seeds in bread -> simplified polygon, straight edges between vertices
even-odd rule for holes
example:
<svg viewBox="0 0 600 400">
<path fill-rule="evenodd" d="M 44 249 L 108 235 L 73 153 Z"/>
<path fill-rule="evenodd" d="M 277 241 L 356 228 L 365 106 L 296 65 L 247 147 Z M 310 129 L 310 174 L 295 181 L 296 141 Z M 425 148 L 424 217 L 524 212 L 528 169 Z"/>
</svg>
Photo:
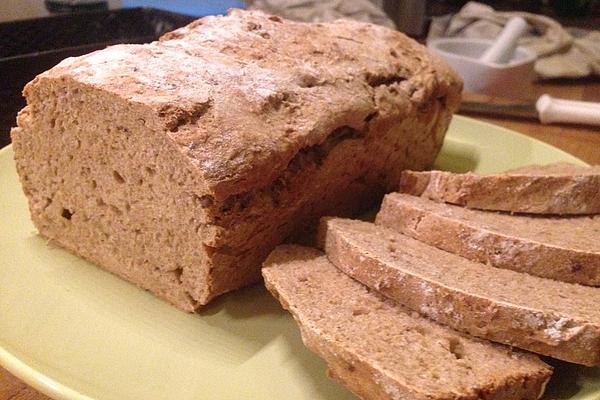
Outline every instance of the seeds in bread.
<svg viewBox="0 0 600 400">
<path fill-rule="evenodd" d="M 438 322 L 479 337 L 514 346 L 567 361 L 591 366 L 600 364 L 600 289 L 546 279 L 508 270 L 493 268 L 441 250 L 386 228 L 371 223 L 346 219 L 323 219 L 319 236 L 321 245 L 331 262 L 353 278 L 410 308 Z"/>
<path fill-rule="evenodd" d="M 542 393 L 552 370 L 535 356 L 467 336 L 432 322 L 370 290 L 336 269 L 321 252 L 311 248 L 287 245 L 276 248 L 264 263 L 263 274 L 267 288 L 293 316 L 298 324 L 306 346 L 326 360 L 331 376 L 363 399 L 499 400 L 537 399 Z"/>
<path fill-rule="evenodd" d="M 528 215 L 513 215 L 486 211 L 466 209 L 462 207 L 435 202 L 427 199 L 403 194 L 393 193 L 386 195 L 376 219 L 376 223 L 390 228 L 436 247 L 482 263 L 561 281 L 594 286 L 600 285 L 600 216 L 547 217 Z"/>
<path fill-rule="evenodd" d="M 496 174 L 479 174 L 473 173 L 457 174 L 441 171 L 420 172 L 416 171 L 404 171 L 401 176 L 399 192 L 425 197 L 433 200 L 465 206 L 469 208 L 539 214 L 600 214 L 600 166 L 590 167 L 579 166 L 569 163 L 561 162 L 545 165 L 532 165 Z"/>
</svg>

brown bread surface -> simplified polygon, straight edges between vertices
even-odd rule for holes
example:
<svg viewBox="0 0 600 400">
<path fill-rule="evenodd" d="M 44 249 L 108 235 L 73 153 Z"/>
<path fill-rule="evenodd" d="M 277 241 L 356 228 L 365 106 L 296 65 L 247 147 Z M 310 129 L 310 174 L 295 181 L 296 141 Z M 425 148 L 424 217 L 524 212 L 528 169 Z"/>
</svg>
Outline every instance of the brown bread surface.
<svg viewBox="0 0 600 400">
<path fill-rule="evenodd" d="M 406 171 L 402 173 L 400 181 L 400 192 L 421 196 L 438 201 L 461 205 L 469 208 L 539 214 L 600 214 L 600 166 L 587 167 L 561 162 L 545 165 L 532 165 L 496 174 L 480 174 L 472 173 L 458 174 L 441 171 Z"/>
<path fill-rule="evenodd" d="M 323 358 L 328 364 L 330 376 L 364 399 L 495 400 L 537 399 L 542 393 L 552 370 L 535 356 L 467 336 L 430 321 L 367 288 L 335 268 L 322 253 L 315 249 L 297 246 L 286 245 L 277 247 L 264 263 L 263 274 L 267 288 L 293 316 L 298 324 L 305 345 Z"/>
<path fill-rule="evenodd" d="M 428 245 L 404 235 L 371 223 L 346 219 L 323 219 L 319 236 L 320 244 L 333 264 L 355 279 L 408 307 L 438 322 L 479 337 L 514 346 L 567 361 L 591 366 L 600 364 L 600 289 L 546 279 L 476 263 Z"/>
<path fill-rule="evenodd" d="M 469 209 L 404 194 L 392 193 L 385 197 L 375 222 L 434 246 L 470 259 L 497 267 L 524 272 L 534 275 L 568 282 L 596 286 L 600 284 L 600 216 L 547 217 L 527 215 L 516 215 Z"/>
<path fill-rule="evenodd" d="M 457 109 L 462 85 L 458 77 L 420 45 L 400 33 L 382 27 L 351 21 L 317 24 L 296 23 L 262 13 L 233 10 L 226 16 L 206 17 L 162 37 L 160 41 L 142 45 L 118 45 L 77 58 L 69 58 L 32 80 L 23 91 L 28 104 L 20 113 L 12 135 L 16 165 L 37 230 L 53 242 L 152 292 L 185 310 L 193 311 L 218 295 L 260 279 L 260 265 L 273 246 L 313 225 L 322 214 L 349 215 L 371 206 L 396 184 L 402 170 L 429 168 L 439 150 L 453 111 Z"/>
</svg>

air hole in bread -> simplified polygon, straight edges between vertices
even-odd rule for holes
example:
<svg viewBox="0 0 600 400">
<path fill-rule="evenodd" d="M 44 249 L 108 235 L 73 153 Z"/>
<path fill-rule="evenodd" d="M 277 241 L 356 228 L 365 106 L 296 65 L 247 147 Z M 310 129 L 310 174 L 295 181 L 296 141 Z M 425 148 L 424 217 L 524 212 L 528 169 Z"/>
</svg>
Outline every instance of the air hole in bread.
<svg viewBox="0 0 600 400">
<path fill-rule="evenodd" d="M 448 341 L 448 346 L 449 344 L 448 350 L 454 355 L 456 359 L 462 359 L 464 356 L 464 349 L 461 342 L 456 338 L 449 338 Z"/>
<path fill-rule="evenodd" d="M 155 175 L 156 171 L 152 168 L 148 167 L 145 167 L 145 171 L 148 175 L 152 176 Z"/>
<path fill-rule="evenodd" d="M 252 31 L 261 29 L 263 27 L 259 24 L 251 21 L 246 24 L 246 30 L 248 31 Z"/>
<path fill-rule="evenodd" d="M 113 205 L 110 205 L 110 207 L 111 211 L 115 213 L 117 215 L 122 215 L 123 213 L 119 208 Z"/>
<path fill-rule="evenodd" d="M 400 76 L 396 74 L 392 75 L 386 75 L 367 73 L 365 77 L 368 84 L 372 87 L 385 86 L 389 86 L 400 83 L 407 80 L 407 78 Z"/>
<path fill-rule="evenodd" d="M 376 111 L 367 115 L 364 120 L 365 122 L 369 122 L 378 115 L 378 112 Z"/>
<path fill-rule="evenodd" d="M 178 265 L 176 269 L 172 271 L 174 272 L 173 273 L 176 278 L 179 282 L 182 282 L 183 269 L 182 267 Z"/>
<path fill-rule="evenodd" d="M 61 214 L 62 217 L 67 220 L 71 220 L 73 214 L 74 213 L 69 210 L 65 208 L 63 208 Z"/>
<path fill-rule="evenodd" d="M 113 178 L 114 178 L 116 182 L 120 183 L 124 183 L 125 181 L 126 180 L 122 177 L 123 176 L 116 171 L 113 171 Z"/>
<path fill-rule="evenodd" d="M 369 313 L 369 311 L 367 308 L 361 307 L 356 307 L 358 308 L 354 308 L 352 312 L 352 315 L 355 316 L 365 315 Z"/>
<path fill-rule="evenodd" d="M 441 97 L 437 97 L 438 102 L 443 106 L 446 106 L 447 100 L 447 96 L 439 96 Z"/>
<path fill-rule="evenodd" d="M 321 82 L 319 78 L 313 74 L 309 73 L 301 73 L 298 79 L 298 85 L 303 88 L 311 88 L 322 85 L 321 84 Z"/>
<path fill-rule="evenodd" d="M 53 200 L 52 198 L 47 197 L 45 198 L 44 199 L 44 204 L 43 209 L 45 209 L 52 204 Z"/>
</svg>

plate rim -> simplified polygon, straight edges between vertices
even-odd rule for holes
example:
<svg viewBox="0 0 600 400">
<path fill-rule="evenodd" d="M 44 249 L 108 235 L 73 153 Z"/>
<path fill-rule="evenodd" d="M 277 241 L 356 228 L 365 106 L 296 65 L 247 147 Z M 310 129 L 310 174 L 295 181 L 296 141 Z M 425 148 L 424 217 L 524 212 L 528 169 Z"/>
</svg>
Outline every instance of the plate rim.
<svg viewBox="0 0 600 400">
<path fill-rule="evenodd" d="M 95 400 L 51 378 L 24 362 L 0 345 L 0 365 L 14 376 L 43 394 L 55 400 Z"/>
<path fill-rule="evenodd" d="M 500 130 L 507 134 L 513 135 L 529 141 L 533 142 L 537 145 L 543 147 L 552 151 L 561 153 L 562 155 L 577 161 L 584 166 L 590 166 L 590 164 L 578 157 L 558 147 L 552 145 L 541 140 L 527 135 L 509 128 L 504 127 L 496 124 L 470 117 L 455 114 L 452 119 L 456 118 L 459 120 L 463 120 L 463 122 L 473 123 L 485 127 L 490 127 L 496 130 Z"/>
<path fill-rule="evenodd" d="M 57 400 L 95 400 L 53 379 L 44 374 L 20 359 L 5 348 L 0 344 L 0 366 L 25 383 L 43 394 Z M 588 166 L 590 165 L 578 157 L 564 150 L 542 141 L 511 129 L 473 118 L 460 115 L 455 115 L 452 117 L 463 122 L 478 125 L 484 127 L 490 127 L 496 130 L 500 130 L 509 135 L 514 135 L 535 143 L 536 145 L 559 153 L 566 158 L 578 161 L 582 165 Z M 12 149 L 12 143 L 0 149 L 0 157 Z"/>
</svg>

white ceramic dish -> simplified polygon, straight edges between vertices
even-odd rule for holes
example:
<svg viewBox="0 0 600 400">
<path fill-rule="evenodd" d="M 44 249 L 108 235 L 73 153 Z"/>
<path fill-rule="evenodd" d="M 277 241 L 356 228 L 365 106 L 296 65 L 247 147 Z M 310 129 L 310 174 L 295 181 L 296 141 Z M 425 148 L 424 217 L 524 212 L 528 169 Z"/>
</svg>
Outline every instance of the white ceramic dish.
<svg viewBox="0 0 600 400">
<path fill-rule="evenodd" d="M 429 40 L 427 46 L 447 62 L 463 79 L 467 91 L 511 98 L 524 96 L 530 88 L 530 84 L 534 77 L 534 63 L 537 55 L 524 48 L 517 47 L 511 59 L 505 64 L 489 63 L 478 60 L 490 46 L 493 41 L 482 39 L 446 38 Z"/>
</svg>

